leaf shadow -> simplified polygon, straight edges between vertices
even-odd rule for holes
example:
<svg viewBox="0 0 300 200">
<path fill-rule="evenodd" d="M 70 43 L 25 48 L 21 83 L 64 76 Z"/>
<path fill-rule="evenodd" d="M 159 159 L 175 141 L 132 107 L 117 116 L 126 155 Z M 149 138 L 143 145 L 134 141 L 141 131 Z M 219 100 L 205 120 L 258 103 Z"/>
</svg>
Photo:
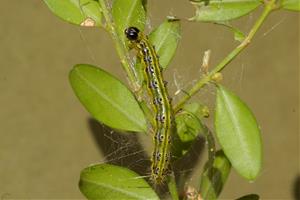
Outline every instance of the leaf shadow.
<svg viewBox="0 0 300 200">
<path fill-rule="evenodd" d="M 181 158 L 177 160 L 174 164 L 174 171 L 177 183 L 180 191 L 184 191 L 185 184 L 184 180 L 188 180 L 188 179 L 192 174 L 196 166 L 200 160 L 202 154 L 205 149 L 205 138 L 200 136 L 197 136 L 197 137 L 191 146 L 188 152 Z"/>
<path fill-rule="evenodd" d="M 293 185 L 293 189 L 294 199 L 296 200 L 300 200 L 300 175 L 297 175 L 294 181 Z"/>
<path fill-rule="evenodd" d="M 113 130 L 111 128 L 99 123 L 99 122 L 92 118 L 88 118 L 88 123 L 90 130 L 92 136 L 99 150 L 103 155 L 105 159 L 105 163 L 107 163 L 120 166 L 125 167 L 141 175 L 148 174 L 150 168 L 144 166 L 150 166 L 150 161 L 144 149 L 140 144 L 137 134 L 133 133 L 122 133 L 121 131 Z"/>
</svg>

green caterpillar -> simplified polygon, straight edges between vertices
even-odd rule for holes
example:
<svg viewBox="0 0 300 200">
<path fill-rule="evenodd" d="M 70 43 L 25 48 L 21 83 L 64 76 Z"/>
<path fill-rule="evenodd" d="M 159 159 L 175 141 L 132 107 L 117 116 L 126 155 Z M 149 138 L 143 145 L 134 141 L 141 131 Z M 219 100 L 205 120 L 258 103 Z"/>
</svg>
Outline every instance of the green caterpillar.
<svg viewBox="0 0 300 200">
<path fill-rule="evenodd" d="M 172 111 L 172 107 L 169 99 L 168 94 L 162 75 L 161 68 L 159 64 L 158 57 L 153 46 L 151 44 L 146 36 L 135 27 L 130 27 L 125 30 L 125 34 L 128 39 L 131 43 L 134 49 L 138 50 L 138 57 L 140 57 L 144 68 L 144 79 L 146 80 L 148 92 L 149 95 L 152 99 L 151 107 L 156 117 L 155 118 L 153 127 L 154 131 L 154 135 L 153 139 L 154 143 L 154 149 L 153 154 L 151 159 L 152 163 L 151 170 L 151 177 L 153 181 L 157 184 L 163 183 L 166 177 L 170 171 L 170 165 L 171 155 L 170 151 L 171 139 L 171 135 L 173 131 L 174 123 Z"/>
</svg>

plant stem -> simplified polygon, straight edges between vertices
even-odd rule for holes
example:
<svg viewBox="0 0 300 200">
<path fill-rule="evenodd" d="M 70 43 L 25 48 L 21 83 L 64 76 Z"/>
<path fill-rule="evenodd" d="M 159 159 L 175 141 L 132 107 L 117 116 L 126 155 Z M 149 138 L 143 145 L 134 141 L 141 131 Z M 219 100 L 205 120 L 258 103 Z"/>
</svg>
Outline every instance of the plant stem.
<svg viewBox="0 0 300 200">
<path fill-rule="evenodd" d="M 121 40 L 117 33 L 115 26 L 111 19 L 108 8 L 107 8 L 105 0 L 99 0 L 99 3 L 102 9 L 103 15 L 105 19 L 106 23 L 106 29 L 110 34 L 115 44 L 116 49 L 120 59 L 122 66 L 126 73 L 129 80 L 130 84 L 135 92 L 138 87 L 138 81 L 136 76 L 133 70 L 131 69 L 130 64 L 128 58 L 126 54 L 126 49 L 124 45 L 125 44 L 122 44 Z"/>
<path fill-rule="evenodd" d="M 272 10 L 275 9 L 275 2 L 276 0 L 265 1 L 265 7 L 261 15 L 255 23 L 254 25 L 248 34 L 239 46 L 238 46 L 225 57 L 216 67 L 201 79 L 188 91 L 186 96 L 185 96 L 181 99 L 179 101 L 175 107 L 175 112 L 179 111 L 184 104 L 205 85 L 209 82 L 211 81 L 213 75 L 219 72 L 233 60 L 241 51 L 245 49 L 251 41 L 251 40 L 263 23 Z"/>
<path fill-rule="evenodd" d="M 175 177 L 173 171 L 172 173 L 168 178 L 168 183 L 167 181 L 169 191 L 171 195 L 172 199 L 173 200 L 179 200 L 177 189 Z"/>
</svg>

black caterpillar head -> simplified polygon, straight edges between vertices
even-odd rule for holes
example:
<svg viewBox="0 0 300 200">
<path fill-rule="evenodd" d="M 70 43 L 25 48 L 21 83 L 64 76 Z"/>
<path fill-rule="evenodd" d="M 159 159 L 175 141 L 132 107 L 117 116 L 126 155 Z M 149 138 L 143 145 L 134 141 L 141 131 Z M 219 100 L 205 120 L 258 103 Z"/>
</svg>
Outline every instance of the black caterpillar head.
<svg viewBox="0 0 300 200">
<path fill-rule="evenodd" d="M 126 29 L 125 30 L 125 34 L 127 38 L 131 41 L 134 41 L 138 39 L 138 35 L 140 31 L 138 28 L 134 27 L 130 27 Z"/>
</svg>

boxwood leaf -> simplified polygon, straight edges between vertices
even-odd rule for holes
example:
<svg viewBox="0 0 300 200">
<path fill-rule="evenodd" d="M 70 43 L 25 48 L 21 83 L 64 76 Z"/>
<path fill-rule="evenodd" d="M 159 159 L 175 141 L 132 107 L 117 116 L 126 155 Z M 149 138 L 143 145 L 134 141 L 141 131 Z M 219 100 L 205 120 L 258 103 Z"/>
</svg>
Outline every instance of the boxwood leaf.
<svg viewBox="0 0 300 200">
<path fill-rule="evenodd" d="M 115 199 L 133 199 L 144 200 L 149 199 L 158 200 L 159 198 L 147 182 L 143 179 L 139 177 L 139 175 L 129 169 L 118 166 L 107 164 L 98 164 L 86 168 L 81 172 L 79 186 L 81 192 L 89 199 L 108 199 L 106 200 Z"/>
<path fill-rule="evenodd" d="M 172 155 L 177 159 L 185 155 L 190 148 L 197 136 L 201 133 L 203 128 L 201 122 L 197 117 L 190 113 L 186 112 L 185 112 L 176 116 L 175 120 L 176 122 L 177 131 L 175 135 L 173 136 L 172 151 Z"/>
<path fill-rule="evenodd" d="M 102 12 L 102 10 L 98 2 L 99 1 L 91 0 L 44 0 L 50 10 L 56 15 L 62 19 L 73 24 L 84 26 L 89 26 L 84 23 L 88 20 L 90 20 L 90 26 L 97 26 L 101 26 Z"/>
<path fill-rule="evenodd" d="M 114 0 L 112 10 L 112 14 L 114 22 L 116 26 L 117 32 L 118 33 L 120 38 L 124 41 L 125 37 L 124 30 L 129 27 L 132 26 L 137 27 L 140 31 L 144 30 L 144 28 L 146 20 L 146 13 L 144 7 L 143 1 L 141 0 Z"/>
<path fill-rule="evenodd" d="M 234 39 L 237 41 L 241 42 L 245 39 L 245 35 L 242 31 L 235 27 L 230 24 L 231 23 L 225 22 L 218 22 L 217 24 L 223 25 L 224 26 L 228 28 L 232 31 L 234 35 Z"/>
<path fill-rule="evenodd" d="M 204 2 L 195 1 L 191 1 L 191 3 L 195 5 L 196 9 L 196 13 L 194 17 L 190 18 L 190 20 L 197 21 L 211 22 L 226 21 L 235 19 L 245 15 L 249 13 L 259 6 L 262 2 L 259 0 L 210 0 L 208 5 L 204 5 Z"/>
<path fill-rule="evenodd" d="M 300 1 L 298 0 L 283 0 L 282 3 L 282 7 L 285 9 L 293 11 L 300 11 Z"/>
<path fill-rule="evenodd" d="M 147 129 L 145 117 L 140 107 L 135 98 L 125 85 L 120 82 L 119 80 L 103 70 L 94 66 L 86 64 L 79 64 L 74 67 L 69 76 L 72 87 L 75 93 L 81 102 L 94 118 L 110 127 L 122 130 L 141 132 L 141 131 L 145 132 Z"/>
<path fill-rule="evenodd" d="M 206 107 L 198 103 L 192 103 L 190 104 L 186 104 L 183 108 L 183 109 L 175 118 L 177 130 L 176 135 L 172 136 L 174 137 L 172 148 L 173 154 L 176 158 L 178 158 L 184 155 L 190 148 L 197 136 L 205 131 L 201 119 L 207 115 Z"/>
<path fill-rule="evenodd" d="M 234 167 L 240 175 L 249 180 L 254 180 L 261 170 L 262 158 L 262 145 L 259 127 L 254 116 L 246 104 L 237 96 L 220 85 L 217 85 L 217 91 L 215 117 L 214 121 L 216 134 L 219 142 L 226 155 Z"/>
<path fill-rule="evenodd" d="M 183 108 L 183 110 L 187 111 L 192 113 L 200 119 L 206 118 L 209 117 L 209 111 L 208 107 L 200 103 L 194 102 L 193 103 L 189 103 L 184 105 Z"/>
<path fill-rule="evenodd" d="M 166 68 L 170 62 L 174 55 L 178 45 L 179 40 L 181 36 L 180 29 L 180 21 L 175 19 L 176 20 L 174 20 L 169 19 L 164 22 L 158 27 L 150 33 L 149 38 L 150 41 L 152 45 L 154 45 L 156 51 L 159 57 L 159 62 L 162 68 Z"/>
<path fill-rule="evenodd" d="M 196 138 L 198 134 L 200 134 L 204 131 L 203 126 L 201 121 L 202 117 L 199 116 L 197 112 L 199 111 L 192 112 L 191 110 L 184 110 L 179 114 L 175 117 L 178 135 L 181 141 L 185 143 L 187 142 L 191 142 Z M 191 104 L 188 104 L 184 106 L 188 106 Z"/>
<path fill-rule="evenodd" d="M 211 164 L 207 162 L 204 169 L 203 173 L 201 177 L 200 189 L 200 193 L 203 199 L 206 200 L 216 200 L 219 195 L 220 194 L 230 172 L 231 166 L 230 162 L 224 154 L 222 150 L 219 150 L 216 154 L 212 167 L 208 165 L 210 165 Z"/>
</svg>

